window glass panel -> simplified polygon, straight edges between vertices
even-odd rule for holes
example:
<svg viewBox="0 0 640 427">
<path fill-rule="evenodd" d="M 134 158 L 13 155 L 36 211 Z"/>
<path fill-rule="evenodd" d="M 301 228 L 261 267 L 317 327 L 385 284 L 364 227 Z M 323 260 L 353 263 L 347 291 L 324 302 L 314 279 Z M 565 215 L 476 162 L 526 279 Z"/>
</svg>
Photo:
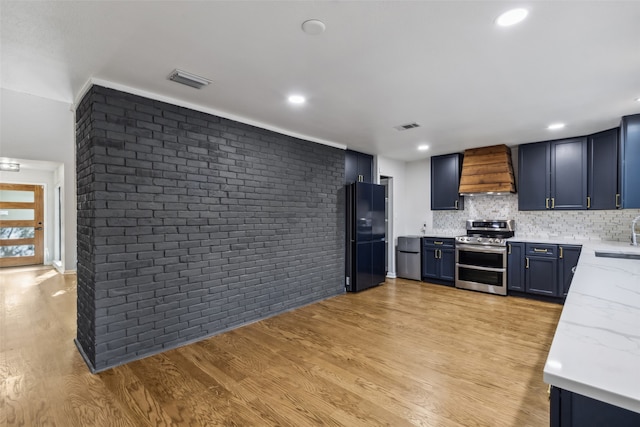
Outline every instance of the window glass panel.
<svg viewBox="0 0 640 427">
<path fill-rule="evenodd" d="M 0 220 L 34 220 L 34 209 L 2 209 L 0 212 Z"/>
<path fill-rule="evenodd" d="M 25 202 L 34 203 L 34 191 L 27 191 L 5 190 L 0 190 L 0 201 L 7 202 Z"/>
<path fill-rule="evenodd" d="M 15 239 L 30 238 L 34 238 L 35 234 L 35 230 L 34 227 L 0 227 L 0 240 Z"/>
<path fill-rule="evenodd" d="M 35 256 L 35 245 L 20 245 L 18 246 L 0 246 L 0 258 L 13 257 L 18 257 Z"/>
</svg>

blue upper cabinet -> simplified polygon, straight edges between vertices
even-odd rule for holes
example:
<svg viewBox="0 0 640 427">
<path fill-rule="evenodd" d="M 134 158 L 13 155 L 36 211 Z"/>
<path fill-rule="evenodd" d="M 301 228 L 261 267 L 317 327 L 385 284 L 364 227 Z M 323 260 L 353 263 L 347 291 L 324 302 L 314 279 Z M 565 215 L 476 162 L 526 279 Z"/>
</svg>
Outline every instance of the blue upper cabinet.
<svg viewBox="0 0 640 427">
<path fill-rule="evenodd" d="M 619 128 L 609 130 L 588 136 L 588 189 L 587 208 L 592 210 L 605 209 L 615 209 L 620 207 L 619 176 L 618 172 L 619 152 Z"/>
<path fill-rule="evenodd" d="M 620 138 L 621 158 L 621 172 L 620 176 L 621 192 L 621 203 L 623 208 L 640 208 L 640 114 L 622 117 Z"/>
<path fill-rule="evenodd" d="M 459 193 L 459 188 L 463 154 L 456 153 L 451 155 L 435 156 L 431 157 L 431 210 L 464 210 L 464 199 Z"/>
<path fill-rule="evenodd" d="M 550 209 L 560 210 L 587 209 L 587 139 L 584 137 L 553 141 L 550 142 L 551 151 L 551 174 L 550 181 L 551 185 L 550 196 Z"/>
<path fill-rule="evenodd" d="M 518 198 L 519 210 L 544 210 L 549 207 L 550 193 L 550 144 L 547 142 L 540 143 L 524 144 L 519 146 L 518 151 L 519 163 L 518 173 L 519 177 L 518 182 Z"/>
<path fill-rule="evenodd" d="M 519 190 L 518 194 L 519 210 L 558 210 L 587 209 L 587 139 L 582 137 L 529 144 L 519 145 Z"/>
<path fill-rule="evenodd" d="M 345 184 L 350 184 L 356 182 L 362 182 L 373 183 L 373 156 L 363 153 L 350 150 L 346 150 L 345 157 Z"/>
</svg>

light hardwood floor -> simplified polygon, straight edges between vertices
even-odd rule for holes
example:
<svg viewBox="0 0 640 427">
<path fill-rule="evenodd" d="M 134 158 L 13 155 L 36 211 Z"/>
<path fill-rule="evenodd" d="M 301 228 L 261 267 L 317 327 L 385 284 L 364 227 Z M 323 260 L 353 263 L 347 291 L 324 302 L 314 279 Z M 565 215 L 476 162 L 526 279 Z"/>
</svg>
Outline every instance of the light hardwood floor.
<svg viewBox="0 0 640 427">
<path fill-rule="evenodd" d="M 115 426 L 203 426 L 226 425 L 251 426 L 382 426 L 548 426 L 548 398 L 542 378 L 543 365 L 561 309 L 559 305 L 511 297 L 502 297 L 398 279 L 358 294 L 346 294 L 228 332 L 206 340 L 97 374 L 91 375 L 72 342 L 75 335 L 75 275 L 57 275 L 52 269 L 22 269 L 0 270 L 0 370 L 1 378 L 0 425 Z"/>
</svg>

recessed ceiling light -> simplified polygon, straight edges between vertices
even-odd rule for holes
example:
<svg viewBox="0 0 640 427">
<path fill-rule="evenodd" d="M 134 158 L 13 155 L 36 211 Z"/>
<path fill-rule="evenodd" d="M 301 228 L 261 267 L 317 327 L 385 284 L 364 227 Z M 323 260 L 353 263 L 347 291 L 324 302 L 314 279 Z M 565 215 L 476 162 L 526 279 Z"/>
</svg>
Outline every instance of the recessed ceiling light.
<svg viewBox="0 0 640 427">
<path fill-rule="evenodd" d="M 427 151 L 429 148 L 429 146 L 424 144 L 422 145 L 420 145 L 417 147 L 419 151 Z"/>
<path fill-rule="evenodd" d="M 528 10 L 521 8 L 516 8 L 518 9 L 513 9 L 506 12 L 500 15 L 495 21 L 497 25 L 505 27 L 514 25 L 520 22 L 525 19 L 528 14 Z"/>
<path fill-rule="evenodd" d="M 317 19 L 309 19 L 311 20 L 304 21 L 301 26 L 302 30 L 306 33 L 312 35 L 316 35 L 320 34 L 324 32 L 326 28 L 325 24 L 321 21 Z"/>
<path fill-rule="evenodd" d="M 640 97 L 639 97 L 635 99 L 636 102 L 640 102 Z"/>
<path fill-rule="evenodd" d="M 288 97 L 288 101 L 293 104 L 303 104 L 306 102 L 306 98 L 304 96 L 298 95 L 292 95 Z"/>
<path fill-rule="evenodd" d="M 550 124 L 547 128 L 547 129 L 552 130 L 556 130 L 561 129 L 565 127 L 565 124 L 563 123 L 553 123 L 555 124 Z"/>
</svg>

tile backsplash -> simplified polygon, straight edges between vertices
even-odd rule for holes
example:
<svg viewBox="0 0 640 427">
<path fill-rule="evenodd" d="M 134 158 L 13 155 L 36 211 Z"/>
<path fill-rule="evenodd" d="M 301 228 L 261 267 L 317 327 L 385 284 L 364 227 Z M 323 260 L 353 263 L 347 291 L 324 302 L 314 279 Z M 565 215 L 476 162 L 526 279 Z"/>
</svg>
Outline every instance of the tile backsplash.
<svg viewBox="0 0 640 427">
<path fill-rule="evenodd" d="M 529 237 L 575 239 L 626 241 L 630 240 L 632 220 L 640 214 L 640 209 L 610 210 L 549 211 L 518 211 L 518 198 L 516 194 L 501 196 L 485 195 L 466 197 L 464 211 L 433 211 L 433 230 L 460 230 L 463 235 L 467 219 L 515 219 L 516 237 Z"/>
</svg>

